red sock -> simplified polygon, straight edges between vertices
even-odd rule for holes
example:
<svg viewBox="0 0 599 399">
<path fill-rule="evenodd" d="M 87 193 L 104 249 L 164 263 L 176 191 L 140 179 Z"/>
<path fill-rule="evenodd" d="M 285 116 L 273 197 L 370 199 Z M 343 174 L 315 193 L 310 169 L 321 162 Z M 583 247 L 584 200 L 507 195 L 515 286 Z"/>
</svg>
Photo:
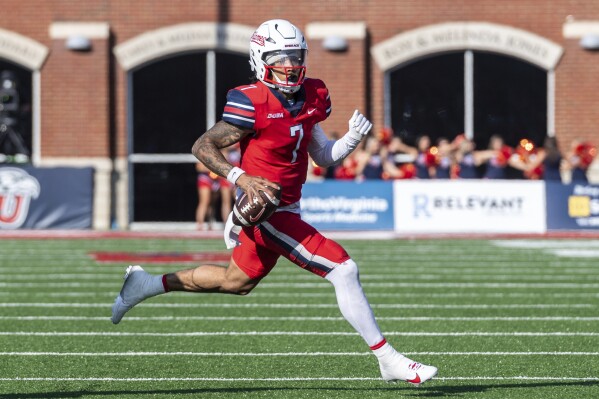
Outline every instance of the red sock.
<svg viewBox="0 0 599 399">
<path fill-rule="evenodd" d="M 385 342 L 387 342 L 385 338 L 382 338 L 384 339 L 380 342 L 372 346 L 370 346 L 370 349 L 374 351 L 375 350 L 379 349 L 387 343 Z"/>
<path fill-rule="evenodd" d="M 166 276 L 166 274 L 165 273 L 162 277 L 162 282 L 164 290 L 165 293 L 170 291 L 168 287 Z"/>
</svg>

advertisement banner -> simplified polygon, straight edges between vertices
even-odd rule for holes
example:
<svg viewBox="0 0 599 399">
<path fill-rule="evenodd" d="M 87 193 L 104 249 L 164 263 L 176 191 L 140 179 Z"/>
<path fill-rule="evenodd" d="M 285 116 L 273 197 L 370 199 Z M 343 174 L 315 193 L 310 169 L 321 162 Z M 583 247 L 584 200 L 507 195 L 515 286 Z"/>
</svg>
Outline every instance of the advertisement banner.
<svg viewBox="0 0 599 399">
<path fill-rule="evenodd" d="M 599 229 L 599 186 L 595 186 L 587 184 L 576 184 L 564 185 L 560 183 L 546 183 L 547 207 L 547 228 L 550 230 L 568 230 L 587 229 L 592 230 Z"/>
<path fill-rule="evenodd" d="M 357 182 L 326 181 L 314 183 L 307 183 L 303 186 L 301 203 L 302 213 L 302 219 L 311 224 L 319 230 L 393 230 L 393 191 L 391 182 L 374 181 Z"/>
<path fill-rule="evenodd" d="M 92 227 L 93 199 L 93 168 L 69 168 L 65 167 L 47 168 L 0 166 L 0 230 L 29 229 L 87 229 Z"/>
<path fill-rule="evenodd" d="M 544 182 L 501 180 L 453 180 L 451 181 L 394 181 L 395 213 L 395 231 L 403 233 L 542 233 L 546 231 Z"/>
</svg>

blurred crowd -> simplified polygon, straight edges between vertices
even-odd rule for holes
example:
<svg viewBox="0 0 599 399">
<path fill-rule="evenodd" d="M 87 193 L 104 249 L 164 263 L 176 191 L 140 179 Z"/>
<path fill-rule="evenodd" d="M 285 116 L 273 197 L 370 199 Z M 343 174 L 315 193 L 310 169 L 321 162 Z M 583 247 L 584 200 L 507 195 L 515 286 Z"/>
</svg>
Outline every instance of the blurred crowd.
<svg viewBox="0 0 599 399">
<path fill-rule="evenodd" d="M 595 158 L 597 150 L 591 143 L 575 139 L 563 155 L 554 137 L 547 137 L 540 148 L 531 141 L 523 137 L 515 148 L 506 145 L 501 136 L 492 136 L 486 149 L 476 150 L 475 143 L 461 134 L 452 140 L 441 138 L 434 143 L 425 135 L 417 138 L 413 147 L 405 143 L 389 129 L 384 129 L 366 140 L 347 158 L 340 164 L 329 168 L 324 168 L 311 164 L 308 179 L 366 180 L 375 179 L 385 180 L 402 179 L 521 179 L 561 181 L 563 175 L 568 175 L 573 182 L 587 183 L 587 170 Z M 197 174 L 198 206 L 196 210 L 197 229 L 202 230 L 217 228 L 228 216 L 234 200 L 234 187 L 227 180 L 212 173 L 202 163 L 196 163 Z M 223 149 L 223 155 L 231 164 L 239 166 L 241 156 L 239 145 Z"/>
<path fill-rule="evenodd" d="M 360 180 L 375 179 L 389 180 L 396 179 L 521 179 L 561 181 L 563 176 L 570 176 L 573 182 L 587 182 L 587 170 L 595 158 L 597 150 L 591 143 L 580 140 L 573 140 L 567 151 L 562 154 L 554 137 L 547 137 L 541 147 L 523 137 L 515 147 L 508 147 L 501 136 L 495 135 L 490 137 L 488 147 L 484 149 L 477 149 L 475 143 L 464 135 L 460 135 L 452 140 L 440 137 L 434 144 L 427 135 L 418 137 L 413 147 L 407 144 L 389 129 L 384 129 L 369 138 L 341 164 L 330 168 L 322 168 L 312 164 L 311 176 L 316 179 Z"/>
</svg>

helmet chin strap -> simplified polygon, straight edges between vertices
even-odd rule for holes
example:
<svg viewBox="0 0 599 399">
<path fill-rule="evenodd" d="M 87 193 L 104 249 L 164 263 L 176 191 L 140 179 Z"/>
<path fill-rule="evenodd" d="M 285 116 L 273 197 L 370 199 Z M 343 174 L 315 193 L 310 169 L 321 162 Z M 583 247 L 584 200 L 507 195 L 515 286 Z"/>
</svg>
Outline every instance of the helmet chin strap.
<svg viewBox="0 0 599 399">
<path fill-rule="evenodd" d="M 276 88 L 280 91 L 284 93 L 295 93 L 300 90 L 301 85 L 293 86 L 278 86 L 277 84 Z M 282 84 L 283 84 L 287 83 L 285 82 L 278 78 L 276 74 L 273 73 L 272 75 L 275 81 Z"/>
</svg>

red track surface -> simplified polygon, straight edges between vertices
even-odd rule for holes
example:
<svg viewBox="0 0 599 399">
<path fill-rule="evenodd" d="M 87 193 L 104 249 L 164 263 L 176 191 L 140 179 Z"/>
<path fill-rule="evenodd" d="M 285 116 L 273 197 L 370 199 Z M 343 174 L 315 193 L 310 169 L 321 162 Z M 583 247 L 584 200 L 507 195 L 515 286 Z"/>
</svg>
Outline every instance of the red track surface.
<svg viewBox="0 0 599 399">
<path fill-rule="evenodd" d="M 92 252 L 88 254 L 93 257 L 97 262 L 112 263 L 127 263 L 131 264 L 142 263 L 146 264 L 149 263 L 229 263 L 230 253 L 226 252 L 209 252 L 195 253 L 173 252 L 157 252 L 153 253 L 145 252 Z"/>
</svg>

